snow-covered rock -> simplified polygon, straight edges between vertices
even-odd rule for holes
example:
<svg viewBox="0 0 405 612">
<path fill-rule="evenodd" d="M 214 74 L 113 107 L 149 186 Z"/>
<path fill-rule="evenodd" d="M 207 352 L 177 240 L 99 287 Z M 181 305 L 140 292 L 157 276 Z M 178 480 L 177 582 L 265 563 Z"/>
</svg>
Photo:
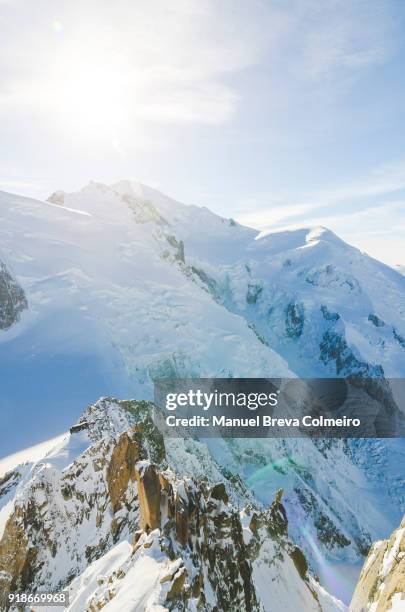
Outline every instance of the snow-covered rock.
<svg viewBox="0 0 405 612">
<path fill-rule="evenodd" d="M 0 259 L 0 330 L 7 330 L 14 324 L 18 322 L 22 311 L 27 308 L 28 304 L 23 290 L 12 276 L 4 263 Z"/>
<path fill-rule="evenodd" d="M 399 528 L 395 530 L 389 539 L 375 542 L 371 548 L 363 567 L 350 607 L 351 612 L 383 612 L 390 610 L 399 612 L 405 609 L 405 516 Z"/>
<path fill-rule="evenodd" d="M 15 591 L 69 590 L 71 612 L 93 612 L 102 609 L 133 611 L 148 610 L 237 610 L 271 612 L 297 609 L 316 612 L 345 610 L 345 606 L 326 592 L 310 573 L 304 553 L 288 539 L 288 522 L 279 491 L 273 503 L 265 511 L 253 506 L 250 494 L 220 471 L 220 467 L 207 455 L 206 462 L 212 464 L 203 477 L 186 457 L 198 451 L 200 443 L 190 440 L 187 447 L 168 450 L 152 419 L 153 406 L 147 402 L 123 401 L 104 398 L 86 410 L 67 438 L 41 460 L 8 473 L 0 483 L 0 499 L 5 498 L 7 514 L 0 543 L 0 589 L 3 596 Z M 183 458 L 181 475 L 178 464 L 170 465 L 174 454 Z"/>
</svg>

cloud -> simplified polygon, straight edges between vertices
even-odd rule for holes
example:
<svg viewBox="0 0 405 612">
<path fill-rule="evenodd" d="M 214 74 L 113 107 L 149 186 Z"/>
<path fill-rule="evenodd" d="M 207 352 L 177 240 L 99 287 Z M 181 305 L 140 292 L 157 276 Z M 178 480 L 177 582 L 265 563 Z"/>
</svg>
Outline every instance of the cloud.
<svg viewBox="0 0 405 612">
<path fill-rule="evenodd" d="M 295 197 L 291 195 L 271 194 L 264 195 L 240 203 L 237 218 L 240 222 L 261 229 L 267 229 L 272 226 L 279 226 L 301 218 L 309 218 L 309 214 L 316 210 L 321 211 L 317 219 L 317 224 L 322 224 L 321 219 L 326 220 L 345 219 L 347 214 L 352 220 L 361 217 L 367 218 L 370 213 L 379 214 L 383 211 L 392 211 L 394 206 L 397 212 L 401 212 L 401 206 L 405 212 L 405 207 L 402 200 L 386 201 L 387 197 L 405 190 L 405 160 L 401 159 L 394 162 L 386 163 L 372 169 L 366 174 L 341 186 L 333 186 L 302 194 Z M 370 206 L 370 200 L 376 199 L 379 203 Z M 340 214 L 336 215 L 336 210 L 341 210 Z"/>
<path fill-rule="evenodd" d="M 0 124 L 4 149 L 17 170 L 3 176 L 51 175 L 55 189 L 65 182 L 70 186 L 87 174 L 102 181 L 124 173 L 140 172 L 139 179 L 163 181 L 165 190 L 178 189 L 191 201 L 202 187 L 225 198 L 229 214 L 256 228 L 278 227 L 317 218 L 330 218 L 339 206 L 341 216 L 352 202 L 356 210 L 370 204 L 369 199 L 383 198 L 405 187 L 405 162 L 379 167 L 357 180 L 322 187 L 325 167 L 350 174 L 367 159 L 366 146 L 356 140 L 374 129 L 367 92 L 353 91 L 353 98 L 347 95 L 353 82 L 390 58 L 396 41 L 393 4 L 372 0 L 257 0 L 246 2 L 207 0 L 85 0 L 42 0 L 36 3 L 26 0 L 0 1 L 0 19 L 7 25 L 0 40 Z M 236 204 L 233 191 L 245 185 L 253 197 Z M 374 158 L 386 155 L 378 147 L 378 134 L 374 134 Z M 257 188 L 273 179 L 275 186 L 264 193 Z M 304 191 L 293 183 L 300 180 L 310 186 Z M 386 106 L 377 116 L 387 120 Z M 376 81 L 363 81 L 371 89 Z M 374 105 L 379 96 L 369 96 Z"/>
<path fill-rule="evenodd" d="M 296 51 L 295 56 L 295 75 L 315 81 L 335 78 L 338 73 L 345 74 L 355 72 L 384 62 L 391 53 L 391 44 L 394 21 L 388 6 L 376 0 L 353 0 L 349 3 L 345 0 L 308 0 L 303 3 L 298 0 L 292 4 L 296 18 L 294 30 L 296 36 L 291 38 Z"/>
<path fill-rule="evenodd" d="M 80 3 L 74 0 L 64 7 L 48 0 L 35 14 L 26 4 L 25 19 L 10 6 L 9 31 L 0 43 L 2 86 L 0 90 L 0 111 L 4 116 L 17 113 L 31 119 L 41 117 L 65 123 L 85 120 L 95 123 L 100 130 L 113 119 L 124 116 L 127 128 L 138 120 L 167 123 L 196 123 L 219 124 L 234 117 L 238 97 L 226 78 L 255 63 L 267 42 L 262 26 L 254 21 L 246 22 L 246 10 L 233 8 L 230 2 L 217 3 L 211 0 L 202 3 L 195 0 L 178 0 L 169 4 L 159 0 L 133 2 L 129 1 Z M 58 18 L 51 21 L 50 15 Z"/>
<path fill-rule="evenodd" d="M 237 219 L 241 224 L 261 229 L 265 229 L 282 223 L 286 223 L 290 218 L 303 217 L 307 215 L 315 209 L 322 205 L 315 203 L 305 203 L 291 204 L 287 202 L 283 204 L 269 204 L 259 209 L 257 200 L 253 200 L 242 204 L 242 208 L 248 207 L 253 209 L 237 215 Z M 275 201 L 270 196 L 268 202 Z"/>
<path fill-rule="evenodd" d="M 261 61 L 265 61 L 267 70 L 281 69 L 283 65 L 299 78 L 321 79 L 339 69 L 358 69 L 384 60 L 387 48 L 387 16 L 375 1 L 316 0 L 263 3 L 257 0 L 244 4 L 225 0 L 219 3 L 214 0 L 176 0 L 170 3 L 160 0 L 118 0 L 113 3 L 101 0 L 84 2 L 73 0 L 66 5 L 46 0 L 39 6 L 27 2 L 3 3 L 2 14 L 9 25 L 0 42 L 0 70 L 2 85 L 0 89 L 0 114 L 10 116 L 13 112 L 30 119 L 45 117 L 66 123 L 66 97 L 73 114 L 79 117 L 82 104 L 88 117 L 92 106 L 97 114 L 124 115 L 126 126 L 139 120 L 166 123 L 203 123 L 216 125 L 234 118 L 241 94 L 231 79 Z M 106 98 L 110 100 L 109 106 L 97 108 Z"/>
<path fill-rule="evenodd" d="M 405 160 L 400 159 L 394 162 L 383 164 L 375 168 L 371 169 L 369 173 L 359 179 L 331 189 L 325 189 L 318 192 L 317 198 L 325 203 L 336 203 L 345 200 L 355 200 L 385 196 L 405 189 Z"/>
<path fill-rule="evenodd" d="M 323 189 L 302 195 L 303 200 L 299 202 L 299 196 L 295 202 L 291 195 L 283 200 L 279 193 L 274 197 L 261 198 L 262 208 L 246 209 L 235 218 L 240 222 L 265 232 L 274 231 L 294 230 L 301 227 L 324 226 L 334 231 L 342 238 L 390 265 L 405 263 L 405 244 L 403 238 L 405 234 L 405 159 L 373 168 L 368 174 L 340 187 Z M 398 198 L 392 199 L 393 194 L 398 194 Z M 244 205 L 252 205 L 253 201 Z M 256 207 L 259 200 L 255 200 Z"/>
<path fill-rule="evenodd" d="M 315 217 L 307 219 L 308 226 L 321 225 L 329 227 L 343 239 L 391 266 L 405 262 L 405 247 L 403 239 L 405 232 L 405 200 L 396 200 L 369 207 L 362 210 L 349 212 L 338 215 Z"/>
</svg>

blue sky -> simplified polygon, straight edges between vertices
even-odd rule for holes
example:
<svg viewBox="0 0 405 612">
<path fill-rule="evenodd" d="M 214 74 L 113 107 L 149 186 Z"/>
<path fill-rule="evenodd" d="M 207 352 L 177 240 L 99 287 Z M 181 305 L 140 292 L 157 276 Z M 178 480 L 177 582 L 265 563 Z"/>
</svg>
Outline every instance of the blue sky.
<svg viewBox="0 0 405 612">
<path fill-rule="evenodd" d="M 169 3 L 162 0 L 85 0 L 0 0 L 0 124 L 1 128 L 0 189 L 42 198 L 57 189 L 77 190 L 91 179 L 109 183 L 126 177 L 149 184 L 182 201 L 207 206 L 217 212 L 264 230 L 320 224 L 330 227 L 349 242 L 390 264 L 405 264 L 405 70 L 405 4 L 399 0 L 245 0 L 175 0 Z"/>
</svg>

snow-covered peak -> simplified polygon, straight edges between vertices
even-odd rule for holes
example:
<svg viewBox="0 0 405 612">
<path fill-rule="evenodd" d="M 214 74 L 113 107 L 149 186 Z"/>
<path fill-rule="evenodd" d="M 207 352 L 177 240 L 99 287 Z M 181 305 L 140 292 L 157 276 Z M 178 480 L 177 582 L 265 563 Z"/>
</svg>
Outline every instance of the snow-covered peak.
<svg viewBox="0 0 405 612">
<path fill-rule="evenodd" d="M 131 180 L 121 180 L 110 185 L 109 188 L 123 196 L 127 195 L 152 202 L 158 207 L 164 207 L 167 211 L 170 207 L 175 208 L 187 206 L 180 203 L 156 189 L 139 182 Z"/>
<path fill-rule="evenodd" d="M 321 226 L 307 227 L 294 230 L 279 231 L 275 232 L 270 230 L 262 231 L 256 238 L 258 248 L 265 249 L 269 253 L 275 254 L 281 252 L 285 253 L 292 250 L 305 248 L 314 246 L 320 243 L 325 243 L 338 246 L 342 248 L 350 249 L 351 248 L 334 233 L 330 230 Z"/>
<path fill-rule="evenodd" d="M 163 212 L 173 212 L 179 209 L 187 209 L 191 207 L 180 203 L 157 190 L 141 183 L 131 180 L 122 180 L 108 185 L 97 181 L 92 180 L 79 190 L 72 192 L 56 191 L 48 200 L 56 203 L 65 204 L 69 201 L 74 201 L 81 202 L 84 206 L 89 200 L 100 205 L 104 202 L 108 202 L 112 204 L 129 201 L 148 202 L 158 208 Z"/>
<path fill-rule="evenodd" d="M 238 253 L 245 250 L 250 242 L 257 236 L 258 231 L 240 225 L 232 219 L 219 216 L 204 206 L 188 205 L 179 202 L 155 189 L 135 181 L 123 180 L 109 185 L 92 181 L 79 191 L 70 193 L 56 191 L 48 201 L 85 211 L 105 220 L 109 219 L 115 225 L 119 224 L 127 226 L 131 215 L 143 219 L 145 214 L 135 214 L 139 209 L 152 211 L 146 220 L 167 226 L 178 240 L 187 241 L 189 254 L 198 257 L 209 257 L 213 262 L 228 263 L 234 260 Z"/>
</svg>

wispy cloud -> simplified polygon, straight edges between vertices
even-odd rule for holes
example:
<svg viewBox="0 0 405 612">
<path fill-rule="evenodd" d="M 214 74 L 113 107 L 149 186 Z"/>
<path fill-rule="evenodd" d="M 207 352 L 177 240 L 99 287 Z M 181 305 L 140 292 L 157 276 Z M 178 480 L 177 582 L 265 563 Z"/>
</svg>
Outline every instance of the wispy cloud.
<svg viewBox="0 0 405 612">
<path fill-rule="evenodd" d="M 388 195 L 396 192 L 405 189 L 405 160 L 401 159 L 394 162 L 386 163 L 372 169 L 365 175 L 356 180 L 346 183 L 341 186 L 322 190 L 318 193 L 318 199 L 326 203 L 333 203 L 345 200 L 354 200 Z"/>
<path fill-rule="evenodd" d="M 265 34 L 259 22 L 244 23 L 247 10 L 236 7 L 232 10 L 229 2 L 218 4 L 212 0 L 202 3 L 196 0 L 178 1 L 169 4 L 160 0 L 112 3 L 91 1 L 84 5 L 73 0 L 68 7 L 59 6 L 57 23 L 48 17 L 56 12 L 53 1 L 44 2 L 41 10 L 31 14 L 27 5 L 24 18 L 10 7 L 10 28 L 0 43 L 2 84 L 0 91 L 0 111 L 4 115 L 13 111 L 32 117 L 46 116 L 49 121 L 56 117 L 66 122 L 82 121 L 81 114 L 90 122 L 103 111 L 98 127 L 109 123 L 112 114 L 125 116 L 127 128 L 139 119 L 175 123 L 222 123 L 234 115 L 238 97 L 226 80 L 227 76 L 242 70 L 256 62 L 266 44 Z M 20 40 L 24 40 L 24 54 L 20 48 Z M 18 41 L 14 35 L 18 27 Z"/>
<path fill-rule="evenodd" d="M 292 202 L 288 197 L 283 201 L 279 194 L 273 198 L 269 195 L 265 206 L 266 197 L 261 199 L 262 207 L 246 210 L 237 216 L 238 221 L 264 231 L 281 231 L 321 225 L 329 228 L 351 243 L 393 265 L 405 261 L 405 244 L 403 238 L 405 234 L 405 159 L 397 162 L 386 164 L 373 169 L 366 175 L 341 187 L 333 187 L 302 195 L 305 200 Z M 393 194 L 398 194 L 398 198 L 392 199 Z M 258 200 L 253 203 L 257 206 Z"/>
<path fill-rule="evenodd" d="M 50 193 L 52 182 L 44 179 L 18 177 L 10 180 L 0 180 L 0 191 L 10 192 L 35 198 L 42 199 L 44 193 Z"/>
<path fill-rule="evenodd" d="M 259 229 L 265 229 L 277 225 L 287 223 L 289 219 L 293 219 L 305 216 L 312 212 L 314 209 L 319 208 L 322 204 L 304 202 L 296 204 L 284 203 L 275 203 L 264 205 L 262 201 L 262 208 L 258 208 L 258 203 L 257 199 L 242 203 L 241 208 L 247 207 L 250 209 L 243 213 L 237 215 L 238 222 L 248 226 L 255 227 Z M 272 197 L 268 197 L 268 202 L 274 201 Z"/>
<path fill-rule="evenodd" d="M 345 0 L 308 0 L 303 3 L 298 0 L 290 3 L 290 10 L 295 17 L 294 26 L 294 37 L 290 35 L 290 42 L 295 48 L 294 67 L 296 75 L 313 80 L 322 80 L 335 77 L 337 73 L 355 72 L 373 65 L 378 65 L 385 61 L 391 52 L 391 35 L 394 24 L 393 20 L 383 3 L 372 0 L 353 0 L 349 3 Z"/>
<path fill-rule="evenodd" d="M 386 198 L 398 192 L 405 190 L 405 160 L 400 160 L 384 164 L 372 169 L 365 175 L 340 186 L 331 186 L 295 196 L 277 194 L 268 194 L 248 200 L 239 203 L 239 213 L 237 217 L 240 222 L 265 230 L 273 225 L 284 225 L 289 222 L 305 217 L 309 220 L 314 210 L 319 210 L 323 219 L 331 219 L 336 213 L 336 205 L 345 203 L 350 206 L 349 211 L 352 219 L 354 214 L 367 216 L 366 211 L 381 211 L 393 206 L 398 210 L 404 205 L 402 200 L 386 202 Z M 335 218 L 340 218 L 347 213 L 345 208 L 340 207 L 341 213 Z M 379 199 L 379 204 L 370 205 L 370 200 Z"/>
<path fill-rule="evenodd" d="M 56 9 L 54 3 L 49 0 L 34 9 L 25 3 L 24 14 L 19 7 L 3 2 L 9 27 L 0 41 L 2 86 L 0 92 L 0 113 L 9 114 L 13 111 L 30 117 L 47 116 L 48 121 L 55 117 L 71 126 L 82 112 L 90 122 L 101 115 L 112 114 L 124 116 L 126 125 L 135 124 L 137 119 L 161 122 L 219 124 L 235 117 L 239 96 L 229 78 L 265 58 L 270 70 L 282 61 L 296 76 L 319 79 L 340 69 L 360 68 L 383 60 L 387 51 L 386 20 L 384 13 L 375 2 L 328 0 L 288 1 L 284 4 L 243 3 L 190 0 L 177 0 L 169 4 L 161 0 L 141 0 L 135 3 L 125 0 L 114 3 L 90 0 L 86 5 L 75 0 Z"/>
</svg>

